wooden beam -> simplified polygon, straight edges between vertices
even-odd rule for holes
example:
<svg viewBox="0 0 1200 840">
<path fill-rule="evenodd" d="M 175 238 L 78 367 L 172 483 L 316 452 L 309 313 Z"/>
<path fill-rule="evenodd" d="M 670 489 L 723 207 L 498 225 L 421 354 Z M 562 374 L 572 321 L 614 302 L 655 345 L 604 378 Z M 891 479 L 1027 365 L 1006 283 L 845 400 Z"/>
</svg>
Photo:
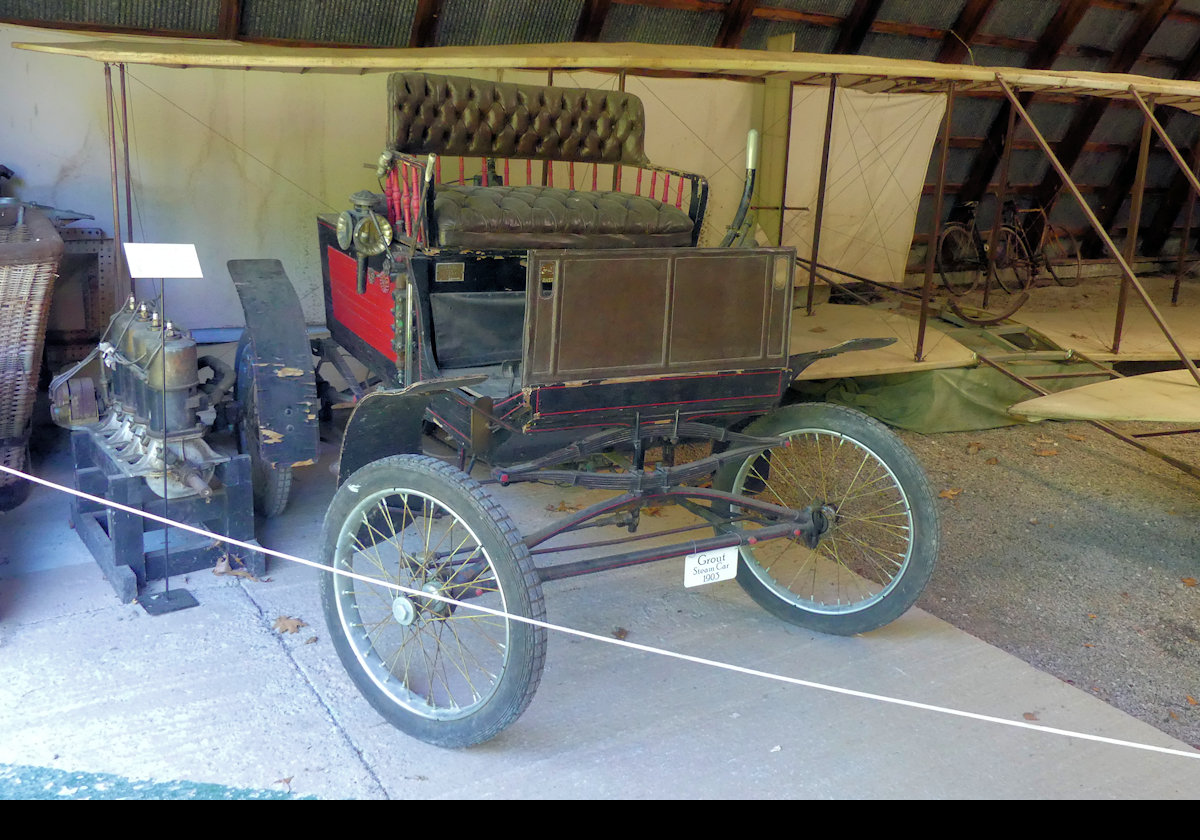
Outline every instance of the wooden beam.
<svg viewBox="0 0 1200 840">
<path fill-rule="evenodd" d="M 1007 139 L 1004 135 L 1007 128 L 1009 105 L 1005 103 L 995 117 L 986 135 L 986 142 L 973 162 L 968 175 L 958 196 L 959 202 L 979 200 L 986 190 L 994 172 Z M 1089 0 L 1065 0 L 1047 25 L 1037 44 L 1026 60 L 1025 67 L 1029 69 L 1048 69 L 1060 49 L 1091 5 Z M 1027 106 L 1032 94 L 1023 94 L 1019 97 L 1023 107 Z"/>
<path fill-rule="evenodd" d="M 968 47 L 973 41 L 983 21 L 994 5 L 995 0 L 968 0 L 950 30 L 946 30 L 936 61 L 943 63 L 963 63 L 963 59 L 968 57 L 969 53 Z"/>
<path fill-rule="evenodd" d="M 218 14 L 216 38 L 224 40 L 237 40 L 239 36 L 243 5 L 242 0 L 220 0 Z"/>
<path fill-rule="evenodd" d="M 441 9 L 441 0 L 418 0 L 413 16 L 408 47 L 413 48 L 429 47 L 436 45 L 437 24 Z"/>
<path fill-rule="evenodd" d="M 735 48 L 739 47 L 750 20 L 758 4 L 758 0 L 733 0 L 729 4 L 723 18 L 721 27 L 716 39 L 715 46 L 726 48 Z"/>
<path fill-rule="evenodd" d="M 791 129 L 792 83 L 786 80 L 772 77 L 765 80 L 761 116 L 758 123 L 761 139 L 758 176 L 755 187 L 754 203 L 758 208 L 758 223 L 772 244 L 779 246 L 783 229 L 789 142 Z M 795 52 L 795 33 L 768 37 L 767 50 L 783 52 Z"/>
<path fill-rule="evenodd" d="M 593 42 L 598 41 L 611 4 L 611 0 L 585 0 L 575 32 L 574 40 L 578 42 Z"/>
<path fill-rule="evenodd" d="M 836 54 L 854 54 L 858 53 L 877 16 L 883 0 L 856 0 L 854 7 L 842 22 L 839 35 L 832 50 Z"/>
<path fill-rule="evenodd" d="M 1106 70 L 1112 73 L 1128 73 L 1145 47 L 1175 4 L 1176 0 L 1154 0 L 1143 7 L 1134 26 L 1110 60 Z M 1055 150 L 1059 160 L 1068 172 L 1074 167 L 1093 131 L 1107 110 L 1108 99 L 1093 98 L 1079 109 Z M 1039 206 L 1050 207 L 1063 183 L 1055 169 L 1048 169 L 1034 200 Z"/>
</svg>

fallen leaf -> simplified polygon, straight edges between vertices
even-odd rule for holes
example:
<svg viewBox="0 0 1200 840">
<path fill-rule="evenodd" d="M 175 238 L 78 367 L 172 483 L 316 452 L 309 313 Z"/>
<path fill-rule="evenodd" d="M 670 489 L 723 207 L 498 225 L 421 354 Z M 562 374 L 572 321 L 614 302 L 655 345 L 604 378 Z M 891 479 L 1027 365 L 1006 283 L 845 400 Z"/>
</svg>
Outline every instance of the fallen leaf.
<svg viewBox="0 0 1200 840">
<path fill-rule="evenodd" d="M 1200 705 L 1200 701 L 1198 701 L 1190 695 L 1185 695 L 1187 701 L 1189 705 Z"/>
<path fill-rule="evenodd" d="M 1039 521 L 1038 518 L 1034 517 L 1029 519 L 1029 524 L 1037 525 Z"/>
<path fill-rule="evenodd" d="M 308 626 L 304 621 L 292 617 L 278 616 L 273 625 L 273 629 L 280 633 L 284 633 L 297 634 L 300 628 Z"/>
<path fill-rule="evenodd" d="M 1083 643 L 1083 647 L 1088 648 L 1094 648 L 1095 646 L 1094 644 L 1090 643 Z"/>
<path fill-rule="evenodd" d="M 1044 436 L 1039 435 L 1035 440 L 1035 444 L 1050 445 L 1055 445 L 1055 441 Z"/>
<path fill-rule="evenodd" d="M 1168 714 L 1171 719 L 1174 720 L 1179 720 L 1178 716 L 1172 711 L 1168 710 Z"/>
<path fill-rule="evenodd" d="M 1039 720 L 1037 714 L 1032 712 L 1023 713 L 1023 719 L 1030 721 L 1035 721 Z"/>
<path fill-rule="evenodd" d="M 1070 333 L 1070 337 L 1081 340 L 1089 340 L 1090 337 L 1082 334 L 1074 333 Z"/>
<path fill-rule="evenodd" d="M 1066 436 L 1070 439 L 1074 441 L 1085 441 L 1087 438 L 1081 435 L 1071 433 L 1067 433 Z"/>
<path fill-rule="evenodd" d="M 1181 579 L 1182 583 L 1187 587 L 1193 587 L 1197 586 L 1197 579 L 1190 577 L 1186 577 Z"/>
<path fill-rule="evenodd" d="M 967 453 L 972 455 L 978 453 L 983 447 L 982 443 L 976 442 L 972 442 L 967 445 Z"/>
<path fill-rule="evenodd" d="M 1088 614 L 1088 618 L 1091 619 L 1096 619 L 1098 615 L 1094 614 Z"/>
<path fill-rule="evenodd" d="M 998 458 L 994 457 L 989 457 L 991 458 L 986 459 L 985 464 L 991 466 L 999 465 Z"/>
<path fill-rule="evenodd" d="M 616 627 L 612 632 L 613 637 L 619 640 L 623 640 L 627 638 L 630 632 L 625 628 L 621 627 Z"/>
<path fill-rule="evenodd" d="M 1048 449 L 1042 449 L 1040 450 L 1035 450 L 1033 454 L 1036 456 L 1045 457 L 1055 456 L 1058 454 L 1058 450 Z"/>
<path fill-rule="evenodd" d="M 643 513 L 648 516 L 659 517 L 663 516 L 663 510 L 661 506 L 650 506 L 642 509 Z"/>
<path fill-rule="evenodd" d="M 545 507 L 546 511 L 557 512 L 574 512 L 581 509 L 581 505 L 568 503 L 564 501 L 560 501 L 557 505 L 552 504 Z"/>
<path fill-rule="evenodd" d="M 313 636 L 306 640 L 304 644 L 308 645 L 309 644 L 315 644 L 318 640 L 318 636 Z"/>
<path fill-rule="evenodd" d="M 938 494 L 940 498 L 953 499 L 957 498 L 963 491 L 963 488 L 951 488 L 942 491 Z"/>
<path fill-rule="evenodd" d="M 266 582 L 266 579 L 258 578 L 244 568 L 244 561 L 237 555 L 224 554 L 215 563 L 212 573 L 217 576 L 235 576 L 259 582 Z"/>
</svg>

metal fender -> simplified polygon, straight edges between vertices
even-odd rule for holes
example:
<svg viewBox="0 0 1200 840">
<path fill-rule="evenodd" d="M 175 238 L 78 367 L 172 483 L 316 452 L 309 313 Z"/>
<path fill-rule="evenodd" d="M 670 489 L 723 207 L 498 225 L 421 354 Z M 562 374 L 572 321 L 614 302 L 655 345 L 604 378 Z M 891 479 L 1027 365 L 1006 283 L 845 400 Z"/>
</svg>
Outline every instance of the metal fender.
<svg viewBox="0 0 1200 840">
<path fill-rule="evenodd" d="M 252 372 L 256 413 L 258 417 L 260 453 L 263 460 L 275 466 L 287 467 L 312 463 L 317 459 L 319 443 L 318 401 L 316 393 L 313 359 L 302 309 L 297 294 L 280 261 L 271 259 L 229 260 L 227 267 L 241 301 L 247 325 L 241 352 L 252 351 L 249 365 L 239 365 L 239 376 L 247 369 Z"/>
<path fill-rule="evenodd" d="M 376 460 L 398 454 L 419 454 L 422 450 L 423 417 L 429 401 L 429 393 L 420 391 L 380 390 L 370 393 L 357 404 L 347 424 L 341 448 L 338 475 L 339 486 L 358 469 Z"/>
</svg>

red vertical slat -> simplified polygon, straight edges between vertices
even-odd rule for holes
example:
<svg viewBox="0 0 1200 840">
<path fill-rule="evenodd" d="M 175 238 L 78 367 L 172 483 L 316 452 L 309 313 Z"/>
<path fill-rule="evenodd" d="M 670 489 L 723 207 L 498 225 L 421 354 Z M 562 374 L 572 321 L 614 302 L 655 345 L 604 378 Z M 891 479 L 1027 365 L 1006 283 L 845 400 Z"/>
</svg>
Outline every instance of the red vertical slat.
<svg viewBox="0 0 1200 840">
<path fill-rule="evenodd" d="M 637 195 L 641 196 L 641 191 L 643 172 L 642 168 L 638 168 L 637 172 L 636 187 L 635 191 Z"/>
<path fill-rule="evenodd" d="M 415 230 L 411 235 L 415 236 L 419 244 L 425 240 L 423 232 L 420 228 L 420 209 L 423 198 L 420 191 L 421 182 L 420 173 L 417 167 L 411 167 L 410 180 L 411 178 L 410 201 L 412 206 L 411 213 L 411 223 Z"/>
<path fill-rule="evenodd" d="M 526 161 L 526 167 L 527 185 L 532 185 L 532 160 L 530 159 Z"/>
<path fill-rule="evenodd" d="M 575 178 L 574 161 L 570 161 L 568 164 L 569 188 L 572 192 L 575 188 Z"/>
<path fill-rule="evenodd" d="M 669 187 L 671 177 L 670 173 L 664 173 L 663 186 L 663 191 L 661 201 L 665 203 L 668 201 Z"/>
<path fill-rule="evenodd" d="M 400 211 L 396 221 L 397 227 L 404 231 L 406 236 L 411 236 L 410 205 L 409 195 L 408 164 L 403 162 L 398 176 L 400 192 Z"/>
<path fill-rule="evenodd" d="M 396 167 L 392 166 L 388 170 L 385 189 L 385 194 L 387 198 L 387 202 L 389 221 L 394 227 L 398 226 L 401 216 L 399 192 L 400 192 Z"/>
<path fill-rule="evenodd" d="M 652 171 L 651 175 L 651 179 L 649 191 L 649 198 L 654 198 L 655 197 L 657 181 L 657 171 Z"/>
<path fill-rule="evenodd" d="M 481 182 L 483 186 L 489 186 L 489 176 L 487 162 L 487 157 L 481 157 Z"/>
<path fill-rule="evenodd" d="M 678 180 L 676 195 L 675 205 L 677 209 L 681 209 L 683 184 L 684 179 L 681 176 Z"/>
</svg>

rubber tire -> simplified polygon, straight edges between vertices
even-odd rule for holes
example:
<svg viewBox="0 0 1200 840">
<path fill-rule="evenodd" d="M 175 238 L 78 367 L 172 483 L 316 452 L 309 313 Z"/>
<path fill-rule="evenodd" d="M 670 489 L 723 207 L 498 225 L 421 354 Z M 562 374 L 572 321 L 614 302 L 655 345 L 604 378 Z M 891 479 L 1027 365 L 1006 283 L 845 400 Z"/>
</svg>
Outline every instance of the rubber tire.
<svg viewBox="0 0 1200 840">
<path fill-rule="evenodd" d="M 460 748 L 488 741 L 513 723 L 525 711 L 535 692 L 544 666 L 546 642 L 545 628 L 460 608 L 440 616 L 420 605 L 420 599 L 379 595 L 390 590 L 328 572 L 322 574 L 320 588 L 326 621 L 338 655 L 359 691 L 388 722 L 415 738 L 441 747 Z M 432 567 L 429 543 L 462 545 L 472 537 L 471 556 L 480 550 L 488 562 L 469 582 L 471 589 L 493 583 L 496 589 L 473 600 L 510 614 L 545 621 L 544 599 L 531 556 L 514 523 L 494 497 L 474 479 L 450 465 L 425 455 L 398 455 L 372 462 L 353 473 L 335 495 L 326 515 L 321 540 L 321 559 L 326 566 L 356 571 L 416 589 L 428 584 L 454 598 L 453 586 L 442 578 L 421 576 Z M 397 556 L 395 571 L 360 551 L 358 567 L 346 545 L 370 535 L 372 529 L 382 537 L 400 531 L 410 548 L 402 575 Z M 412 611 L 406 625 L 396 610 L 400 600 Z M 467 646 L 477 635 L 484 637 L 474 650 Z M 473 696 L 454 698 L 456 689 Z M 483 680 L 473 681 L 476 666 Z M 373 536 L 367 549 L 381 543 Z"/>
<path fill-rule="evenodd" d="M 750 471 L 758 470 L 764 499 L 800 510 L 814 501 L 831 502 L 840 496 L 838 521 L 824 534 L 815 552 L 796 540 L 770 540 L 756 547 L 742 546 L 737 582 L 762 608 L 791 623 L 828 634 L 851 635 L 878 629 L 899 617 L 916 602 L 933 572 L 939 552 L 940 532 L 938 511 L 922 467 L 901 440 L 882 424 L 853 409 L 824 403 L 803 403 L 784 407 L 749 424 L 745 434 L 792 438 L 788 449 L 767 450 L 744 461 L 725 465 L 714 477 L 714 486 L 728 492 L 745 493 Z M 881 500 L 893 506 L 904 500 L 908 533 L 902 534 L 892 521 L 886 527 L 876 522 L 842 519 L 848 512 L 871 510 L 847 497 L 863 478 L 889 492 Z M 868 581 L 863 572 L 879 573 L 877 560 L 866 569 L 852 557 L 866 538 L 873 541 L 872 550 L 904 554 L 897 570 L 884 583 Z M 818 570 L 824 572 L 823 584 L 834 578 L 839 601 L 844 593 L 870 585 L 878 589 L 838 604 L 818 597 L 815 590 Z M 772 578 L 763 561 L 770 558 L 772 568 L 781 568 L 790 562 L 801 564 L 789 588 Z M 853 477 L 845 485 L 831 486 L 839 463 L 848 467 Z M 800 571 L 814 579 L 814 591 L 808 594 L 797 591 Z M 795 484 L 780 477 L 779 458 L 787 458 Z M 767 451 L 775 466 L 762 469 Z M 843 559 L 834 559 L 837 552 L 844 552 Z"/>
<path fill-rule="evenodd" d="M 1082 269 L 1080 249 L 1075 238 L 1068 230 L 1057 225 L 1049 225 L 1043 240 L 1041 254 L 1045 261 L 1047 269 L 1054 281 L 1060 286 L 1071 287 L 1078 285 L 1081 278 Z"/>
<path fill-rule="evenodd" d="M 1033 265 L 1022 237 L 1012 227 L 1002 227 L 997 233 L 997 240 L 992 266 L 997 283 L 1001 289 L 1010 294 L 1017 294 L 1032 287 L 1034 276 Z"/>
<path fill-rule="evenodd" d="M 943 284 L 951 296 L 958 297 L 967 294 L 977 286 L 983 267 L 977 246 L 966 226 L 953 222 L 945 225 L 939 235 L 936 256 L 937 268 Z"/>
<path fill-rule="evenodd" d="M 239 453 L 250 454 L 252 490 L 254 509 L 257 514 L 266 518 L 272 518 L 282 514 L 289 502 L 293 476 L 292 468 L 273 465 L 262 457 L 259 441 L 258 430 L 260 424 L 256 405 L 254 383 L 254 355 L 253 346 L 244 336 L 237 348 L 235 360 L 237 398 L 242 407 L 241 418 L 235 426 Z"/>
</svg>

